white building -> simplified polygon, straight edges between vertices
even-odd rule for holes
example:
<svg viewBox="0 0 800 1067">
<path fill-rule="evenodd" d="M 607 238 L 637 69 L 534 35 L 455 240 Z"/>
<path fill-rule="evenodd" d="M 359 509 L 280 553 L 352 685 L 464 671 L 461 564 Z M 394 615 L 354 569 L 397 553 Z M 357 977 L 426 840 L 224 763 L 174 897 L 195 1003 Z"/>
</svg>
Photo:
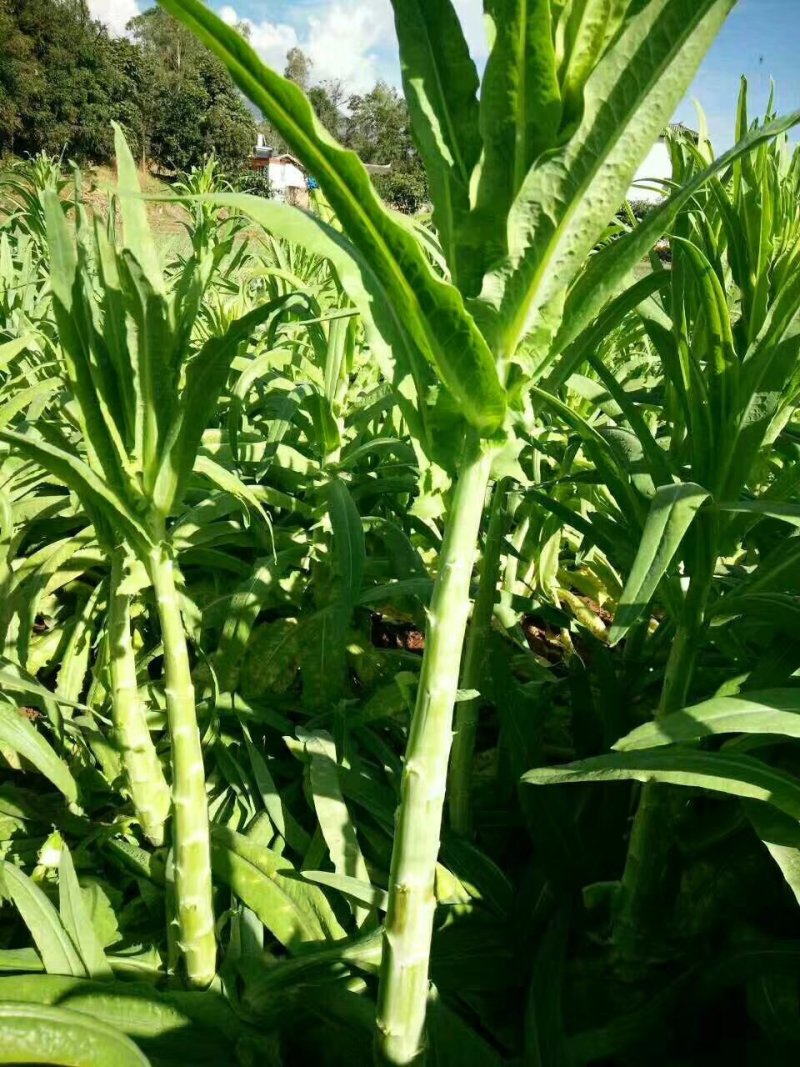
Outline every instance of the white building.
<svg viewBox="0 0 800 1067">
<path fill-rule="evenodd" d="M 294 203 L 301 202 L 305 196 L 308 187 L 306 171 L 298 160 L 288 153 L 276 154 L 271 146 L 267 144 L 264 134 L 259 133 L 257 142 L 251 161 L 251 168 L 255 170 L 266 171 L 272 188 L 272 195 L 276 198 Z"/>
<path fill-rule="evenodd" d="M 657 202 L 663 198 L 665 190 L 664 181 L 669 181 L 672 176 L 672 163 L 665 139 L 662 135 L 651 149 L 646 158 L 637 170 L 633 184 L 628 194 L 628 199 L 632 201 L 640 201 Z"/>
<path fill-rule="evenodd" d="M 628 199 L 632 201 L 648 201 L 652 203 L 660 201 L 669 191 L 663 183 L 671 180 L 673 172 L 672 164 L 665 133 L 654 145 L 637 171 L 634 180 L 634 184 L 629 191 Z M 692 130 L 679 123 L 670 127 L 668 133 L 685 137 L 697 144 L 698 135 Z"/>
</svg>

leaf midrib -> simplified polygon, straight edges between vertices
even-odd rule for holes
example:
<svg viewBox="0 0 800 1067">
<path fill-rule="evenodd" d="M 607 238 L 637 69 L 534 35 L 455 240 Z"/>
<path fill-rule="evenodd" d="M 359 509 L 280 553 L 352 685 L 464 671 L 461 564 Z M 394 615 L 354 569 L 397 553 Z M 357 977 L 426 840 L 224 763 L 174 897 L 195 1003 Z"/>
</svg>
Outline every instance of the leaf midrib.
<svg viewBox="0 0 800 1067">
<path fill-rule="evenodd" d="M 300 154 L 314 160 L 317 173 L 324 173 L 328 182 L 338 190 L 338 195 L 350 201 L 370 239 L 380 251 L 380 259 L 411 306 L 417 313 L 416 318 L 421 323 L 428 347 L 434 353 L 440 349 L 431 333 L 427 316 L 414 291 L 406 282 L 405 276 L 375 222 L 360 206 L 360 195 L 342 178 L 337 170 L 316 147 L 299 124 L 294 121 L 274 95 L 257 81 L 240 59 L 226 44 L 220 42 L 195 14 L 186 8 L 181 0 L 163 0 L 165 7 L 179 7 L 187 20 L 193 24 L 197 33 L 211 50 L 225 55 L 230 69 L 235 69 L 240 79 L 250 87 L 249 91 L 254 102 L 259 98 L 268 101 L 271 106 L 263 110 L 279 113 L 282 124 L 295 131 L 296 138 L 302 147 Z M 363 166 L 355 154 L 337 145 L 331 145 L 331 151 L 340 156 L 347 156 L 357 166 Z M 475 326 L 470 327 L 465 310 L 462 319 L 474 341 L 479 332 Z M 428 269 L 419 254 L 417 266 L 424 272 Z M 398 228 L 398 235 L 405 244 L 406 233 Z M 403 251 L 411 252 L 411 241 Z M 436 285 L 437 280 L 429 274 L 430 281 Z M 387 214 L 386 224 L 393 224 Z"/>
</svg>

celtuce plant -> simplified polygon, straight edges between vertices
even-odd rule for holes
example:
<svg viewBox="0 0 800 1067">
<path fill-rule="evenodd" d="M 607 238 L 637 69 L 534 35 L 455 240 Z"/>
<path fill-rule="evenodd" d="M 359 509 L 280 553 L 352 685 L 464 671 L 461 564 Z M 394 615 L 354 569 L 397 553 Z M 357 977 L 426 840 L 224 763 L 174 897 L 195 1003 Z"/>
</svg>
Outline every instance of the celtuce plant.
<svg viewBox="0 0 800 1067">
<path fill-rule="evenodd" d="M 193 262 L 174 296 L 168 295 L 140 195 L 135 166 L 121 132 L 115 134 L 119 172 L 118 201 L 123 220 L 124 240 L 120 248 L 97 221 L 92 232 L 78 204 L 77 244 L 54 193 L 44 193 L 55 311 L 65 362 L 65 374 L 77 403 L 86 459 L 74 455 L 56 432 L 43 436 L 2 430 L 3 439 L 59 477 L 77 494 L 109 556 L 128 551 L 145 567 L 154 594 L 164 647 L 165 696 L 171 748 L 172 831 L 176 914 L 180 949 L 190 985 L 207 987 L 217 970 L 205 777 L 185 631 L 178 599 L 176 570 L 168 530 L 169 518 L 182 497 L 207 420 L 241 341 L 275 309 L 266 304 L 230 326 L 222 337 L 212 337 L 188 364 L 191 332 L 210 273 L 196 277 Z M 129 789 L 148 833 L 159 836 L 164 780 L 156 756 L 147 742 L 128 649 L 123 650 L 127 620 L 117 579 L 119 562 L 112 563 L 113 603 L 111 618 L 113 701 Z M 98 300 L 91 265 L 96 262 L 102 289 Z"/>
<path fill-rule="evenodd" d="M 416 237 L 382 208 L 357 157 L 339 148 L 319 124 L 302 92 L 263 65 L 247 43 L 196 0 L 161 0 L 222 58 L 235 80 L 312 170 L 343 228 L 357 280 L 349 292 L 392 349 L 396 385 L 406 400 L 412 430 L 453 476 L 453 487 L 427 628 L 425 657 L 407 744 L 392 863 L 377 1018 L 376 1048 L 380 1062 L 408 1065 L 423 1056 L 430 944 L 435 910 L 434 883 L 461 655 L 470 606 L 470 581 L 493 463 L 503 441 L 513 436 L 517 400 L 617 292 L 657 227 L 666 225 L 687 193 L 678 194 L 649 225 L 596 257 L 593 270 L 583 271 L 585 260 L 623 199 L 638 164 L 666 124 L 734 1 L 653 0 L 638 5 L 539 2 L 486 6 L 494 37 L 482 88 L 451 2 L 393 2 L 406 92 L 417 142 L 428 170 L 436 224 L 451 280 L 443 283 L 434 274 Z M 438 379 L 450 416 L 447 442 L 435 441 L 442 404 L 429 408 L 426 384 Z M 313 222 L 320 250 L 333 238 L 321 222 Z M 287 230 L 298 240 L 298 224 L 287 219 Z"/>
<path fill-rule="evenodd" d="M 360 163 L 321 129 L 299 89 L 262 66 L 244 41 L 197 0 L 164 1 L 215 50 L 320 183 L 309 212 L 231 191 L 211 164 L 148 203 L 122 138 L 109 214 L 48 165 L 25 169 L 24 195 L 0 184 L 0 973 L 0 1059 L 217 1067 L 438 1063 L 500 1067 L 725 1061 L 793 1062 L 797 1048 L 798 758 L 800 419 L 798 412 L 798 160 L 785 134 L 800 114 L 750 124 L 742 94 L 735 147 L 716 162 L 704 131 L 667 130 L 675 177 L 669 196 L 641 220 L 622 203 L 633 168 L 664 125 L 731 4 L 682 0 L 488 2 L 491 59 L 480 79 L 449 1 L 394 2 L 410 114 L 429 175 L 433 215 L 403 220 L 380 204 Z M 167 232 L 180 218 L 189 233 L 181 254 Z M 190 54 L 188 29 L 163 20 Z"/>
<path fill-rule="evenodd" d="M 694 690 L 698 661 L 705 645 L 712 640 L 714 620 L 747 614 L 748 595 L 769 595 L 773 570 L 791 567 L 789 560 L 764 561 L 737 591 L 721 596 L 726 559 L 745 528 L 752 537 L 763 515 L 791 521 L 795 507 L 774 500 L 782 487 L 768 476 L 764 461 L 795 411 L 799 398 L 797 371 L 800 288 L 788 280 L 800 257 L 800 217 L 795 202 L 798 160 L 784 137 L 761 147 L 752 157 L 734 161 L 725 184 L 715 177 L 703 195 L 702 219 L 687 209 L 674 226 L 671 300 L 641 308 L 645 331 L 661 361 L 667 393 L 664 424 L 651 433 L 642 412 L 596 358 L 590 362 L 620 407 L 622 420 L 640 441 L 648 479 L 658 487 L 642 525 L 640 543 L 609 637 L 614 644 L 627 636 L 658 589 L 668 613 L 672 639 L 655 715 L 655 728 L 643 735 L 666 740 Z M 529 780 L 573 780 L 629 772 L 645 781 L 633 824 L 615 918 L 614 941 L 624 962 L 640 964 L 647 955 L 666 905 L 664 880 L 672 841 L 670 801 L 656 783 L 661 779 L 691 786 L 702 779 L 680 751 L 668 758 L 669 768 L 636 769 L 637 731 L 618 742 L 622 754 L 602 758 L 581 768 L 533 771 Z M 672 144 L 676 177 L 688 182 L 706 164 L 707 142 L 696 146 L 679 140 Z M 748 796 L 748 774 L 759 767 L 726 768 L 724 788 Z M 743 83 L 738 110 L 737 135 L 747 135 L 747 85 Z M 774 120 L 771 101 L 765 119 L 751 127 L 756 131 Z M 686 588 L 676 587 L 674 569 L 681 566 Z M 709 766 L 714 781 L 715 758 L 708 754 Z M 616 505 L 623 510 L 627 503 L 617 496 Z"/>
</svg>

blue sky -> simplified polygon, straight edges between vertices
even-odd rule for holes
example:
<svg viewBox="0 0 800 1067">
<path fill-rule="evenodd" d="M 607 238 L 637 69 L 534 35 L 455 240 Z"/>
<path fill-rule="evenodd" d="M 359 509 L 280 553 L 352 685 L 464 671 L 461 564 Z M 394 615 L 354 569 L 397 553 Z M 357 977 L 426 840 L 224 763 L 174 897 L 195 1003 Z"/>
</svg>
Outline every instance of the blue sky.
<svg viewBox="0 0 800 1067">
<path fill-rule="evenodd" d="M 749 83 L 752 116 L 764 110 L 768 98 L 770 75 L 775 79 L 779 114 L 800 109 L 800 0 L 739 0 L 703 63 L 689 95 L 697 98 L 706 112 L 713 142 L 718 150 L 728 147 L 733 142 L 736 101 L 740 75 L 746 75 Z M 690 125 L 695 122 L 691 99 L 687 99 L 678 110 L 678 117 Z"/>
<path fill-rule="evenodd" d="M 379 77 L 399 85 L 399 71 L 390 0 L 210 0 L 210 4 L 229 21 L 247 20 L 253 43 L 269 62 L 281 68 L 287 49 L 299 44 L 312 58 L 317 79 L 341 78 L 352 92 L 366 89 Z M 736 100 L 741 73 L 750 80 L 752 114 L 764 109 L 771 75 L 777 82 L 779 112 L 800 108 L 800 0 L 739 0 L 701 69 L 691 90 L 675 116 L 690 125 L 697 125 L 691 98 L 697 97 L 707 113 L 713 144 L 719 151 L 732 143 Z M 476 60 L 482 66 L 486 53 L 481 13 L 481 0 L 454 0 Z M 121 33 L 127 18 L 149 5 L 149 0 L 88 0 L 93 11 Z"/>
</svg>

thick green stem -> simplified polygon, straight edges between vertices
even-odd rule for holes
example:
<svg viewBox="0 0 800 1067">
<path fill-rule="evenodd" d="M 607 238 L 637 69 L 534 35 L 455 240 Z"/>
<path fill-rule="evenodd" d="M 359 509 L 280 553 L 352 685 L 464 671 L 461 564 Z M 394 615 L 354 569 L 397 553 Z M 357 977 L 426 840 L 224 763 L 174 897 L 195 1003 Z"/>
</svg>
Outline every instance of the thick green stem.
<svg viewBox="0 0 800 1067">
<path fill-rule="evenodd" d="M 108 644 L 112 710 L 114 732 L 127 782 L 129 794 L 144 833 L 154 845 L 161 846 L 164 840 L 164 830 L 170 807 L 170 792 L 147 723 L 145 709 L 139 697 L 135 660 L 130 627 L 130 596 L 125 587 L 125 582 L 130 576 L 129 560 L 125 548 L 118 548 L 113 552 L 108 617 Z"/>
<path fill-rule="evenodd" d="M 434 888 L 453 721 L 465 631 L 470 608 L 470 581 L 492 460 L 492 452 L 475 442 L 462 466 L 449 512 L 438 574 L 428 615 L 425 652 L 407 746 L 395 832 L 377 1011 L 376 1058 L 380 1064 L 403 1065 L 419 1063 L 423 1056 L 430 947 L 436 902 Z"/>
<path fill-rule="evenodd" d="M 626 963 L 638 960 L 649 939 L 654 921 L 663 928 L 665 911 L 661 906 L 667 881 L 672 843 L 669 791 L 651 782 L 643 786 L 632 826 L 625 866 L 620 887 L 619 905 L 614 926 L 614 938 L 621 960 Z M 716 530 L 713 520 L 704 528 L 699 522 L 698 540 L 705 538 L 705 551 L 689 587 L 682 620 L 678 626 L 667 662 L 656 719 L 685 707 L 694 674 L 703 631 L 706 608 L 716 563 Z"/>
<path fill-rule="evenodd" d="M 506 485 L 501 482 L 494 491 L 480 573 L 480 581 L 469 630 L 462 673 L 461 688 L 464 692 L 475 690 L 480 686 L 485 662 L 488 638 L 496 599 L 506 521 Z M 472 825 L 471 793 L 474 753 L 479 717 L 481 698 L 477 696 L 459 702 L 456 706 L 455 725 L 448 786 L 450 825 L 454 831 L 462 835 L 469 835 Z"/>
<path fill-rule="evenodd" d="M 207 987 L 216 973 L 216 959 L 208 814 L 202 749 L 196 716 L 194 687 L 192 682 L 186 642 L 177 594 L 173 562 L 164 545 L 152 550 L 148 560 L 148 568 L 155 594 L 164 648 L 166 706 L 172 749 L 172 790 L 174 875 L 179 941 L 189 983 L 197 988 Z"/>
</svg>

